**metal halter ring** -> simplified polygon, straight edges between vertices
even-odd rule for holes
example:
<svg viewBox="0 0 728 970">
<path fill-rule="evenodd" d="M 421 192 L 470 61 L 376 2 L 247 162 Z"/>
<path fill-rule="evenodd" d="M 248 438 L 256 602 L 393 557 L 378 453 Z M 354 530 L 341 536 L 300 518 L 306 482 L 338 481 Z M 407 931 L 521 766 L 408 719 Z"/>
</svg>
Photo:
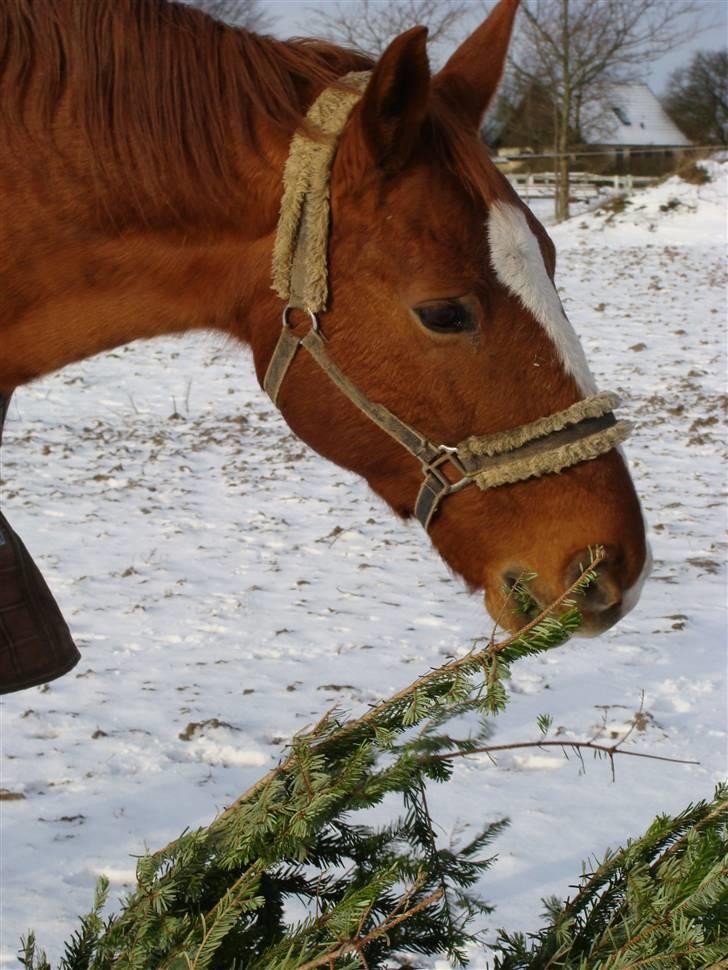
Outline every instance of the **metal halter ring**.
<svg viewBox="0 0 728 970">
<path fill-rule="evenodd" d="M 287 304 L 283 311 L 282 318 L 282 325 L 286 328 L 291 329 L 293 325 L 289 320 L 289 314 L 292 309 L 302 309 L 291 304 Z M 312 330 L 316 333 L 320 333 L 320 324 L 316 314 L 312 310 L 305 308 L 303 312 L 307 313 L 311 322 Z"/>
</svg>

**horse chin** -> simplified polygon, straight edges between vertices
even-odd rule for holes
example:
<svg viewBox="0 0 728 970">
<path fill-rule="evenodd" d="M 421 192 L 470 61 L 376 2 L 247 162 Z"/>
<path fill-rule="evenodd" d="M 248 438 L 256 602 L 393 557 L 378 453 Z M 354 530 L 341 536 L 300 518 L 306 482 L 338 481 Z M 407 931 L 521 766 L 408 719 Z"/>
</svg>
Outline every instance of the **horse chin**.
<svg viewBox="0 0 728 970">
<path fill-rule="evenodd" d="M 628 611 L 623 604 L 618 604 L 598 614 L 582 613 L 582 622 L 573 635 L 574 638 L 591 639 L 600 636 L 621 620 Z"/>
</svg>

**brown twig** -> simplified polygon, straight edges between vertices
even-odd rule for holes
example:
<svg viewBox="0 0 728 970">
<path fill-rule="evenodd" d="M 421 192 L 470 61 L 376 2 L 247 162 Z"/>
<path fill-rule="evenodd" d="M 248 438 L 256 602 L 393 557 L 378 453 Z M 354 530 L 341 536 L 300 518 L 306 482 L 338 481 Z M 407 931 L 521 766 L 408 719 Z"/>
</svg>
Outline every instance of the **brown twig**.
<svg viewBox="0 0 728 970">
<path fill-rule="evenodd" d="M 396 915 L 392 914 L 381 924 L 359 939 L 350 940 L 338 945 L 335 949 L 298 966 L 295 970 L 311 970 L 328 965 L 333 965 L 333 961 L 349 953 L 356 952 L 361 959 L 361 948 L 381 936 L 387 933 L 402 922 L 435 903 L 442 897 L 443 893 L 442 889 L 438 889 L 408 909 Z"/>
<path fill-rule="evenodd" d="M 620 754 L 679 764 L 696 765 L 700 762 L 625 750 L 621 748 L 624 738 L 612 745 L 604 745 L 592 740 L 584 741 L 571 741 L 543 740 L 524 742 L 505 743 L 497 745 L 490 745 L 463 751 L 450 752 L 442 754 L 429 756 L 429 760 L 435 761 L 452 759 L 482 753 L 490 754 L 499 751 L 529 748 L 558 747 L 579 750 L 587 749 L 606 754 L 611 758 L 616 754 Z"/>
<path fill-rule="evenodd" d="M 680 764 L 699 764 L 701 762 L 624 750 L 623 746 L 635 729 L 639 715 L 644 711 L 644 691 L 642 691 L 639 706 L 626 733 L 612 745 L 598 743 L 599 731 L 589 739 L 584 741 L 543 739 L 537 741 L 505 743 L 483 746 L 465 751 L 459 751 L 429 756 L 431 760 L 449 760 L 474 754 L 485 753 L 495 764 L 492 754 L 499 751 L 529 748 L 559 747 L 573 750 L 581 757 L 581 750 L 590 750 L 608 755 L 610 761 L 613 781 L 615 779 L 614 766 L 614 755 L 620 754 Z"/>
<path fill-rule="evenodd" d="M 335 736 L 339 738 L 374 719 L 387 709 L 398 703 L 421 687 L 433 680 L 456 672 L 481 658 L 489 657 L 506 650 L 555 611 L 569 598 L 594 568 L 605 559 L 603 550 L 599 550 L 590 564 L 581 573 L 572 585 L 536 617 L 517 632 L 507 639 L 498 643 L 491 643 L 481 651 L 472 651 L 461 658 L 456 658 L 437 668 L 432 669 L 385 701 L 372 708 L 359 718 L 342 726 Z"/>
</svg>

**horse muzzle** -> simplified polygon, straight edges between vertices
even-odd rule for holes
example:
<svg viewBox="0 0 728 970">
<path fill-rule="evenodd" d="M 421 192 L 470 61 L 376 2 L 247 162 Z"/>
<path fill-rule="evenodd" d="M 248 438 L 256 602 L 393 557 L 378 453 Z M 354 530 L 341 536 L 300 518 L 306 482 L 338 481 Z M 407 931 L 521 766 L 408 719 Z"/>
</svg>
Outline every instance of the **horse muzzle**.
<svg viewBox="0 0 728 970">
<path fill-rule="evenodd" d="M 594 567 L 596 579 L 583 590 L 577 590 L 567 596 L 566 600 L 578 608 L 582 616 L 582 623 L 574 635 L 583 638 L 596 637 L 608 630 L 626 615 L 638 602 L 644 582 L 652 569 L 652 555 L 648 544 L 640 574 L 631 583 L 625 577 L 625 569 L 619 550 L 608 547 L 604 553 L 604 559 Z M 556 604 L 578 580 L 590 563 L 592 552 L 586 548 L 570 558 L 560 576 L 550 582 L 548 578 L 525 569 L 510 567 L 501 575 L 502 601 L 499 607 L 494 601 L 494 597 L 486 591 L 486 604 L 491 615 L 497 616 L 501 625 L 512 632 L 517 632 L 539 613 Z M 553 611 L 557 616 L 564 608 L 557 605 Z"/>
</svg>

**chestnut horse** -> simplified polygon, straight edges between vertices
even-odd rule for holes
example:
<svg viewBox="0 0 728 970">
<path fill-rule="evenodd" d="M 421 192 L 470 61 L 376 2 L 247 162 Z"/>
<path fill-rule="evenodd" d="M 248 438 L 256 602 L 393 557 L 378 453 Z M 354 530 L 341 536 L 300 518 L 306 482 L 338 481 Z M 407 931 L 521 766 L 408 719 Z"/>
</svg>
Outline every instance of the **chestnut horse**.
<svg viewBox="0 0 728 970">
<path fill-rule="evenodd" d="M 433 441 L 447 443 L 522 426 L 571 406 L 594 393 L 593 378 L 554 289 L 555 252 L 548 235 L 493 165 L 478 133 L 502 73 L 518 0 L 503 0 L 434 77 L 429 73 L 425 29 L 418 26 L 396 38 L 375 65 L 362 55 L 319 41 L 283 42 L 222 25 L 195 9 L 163 0 L 0 0 L 0 396 L 48 372 L 133 340 L 197 329 L 222 331 L 250 346 L 261 383 L 277 344 L 283 303 L 271 288 L 271 264 L 285 163 L 293 134 L 303 129 L 315 138 L 305 115 L 316 98 L 350 72 L 373 71 L 341 134 L 331 173 L 331 226 L 328 238 L 329 303 L 323 324 L 328 355 L 358 388 Z M 559 597 L 594 544 L 607 550 L 597 583 L 583 597 L 584 631 L 595 633 L 610 627 L 636 600 L 648 559 L 641 510 L 622 453 L 615 449 L 561 471 L 485 490 L 467 487 L 448 497 L 428 527 L 433 544 L 446 563 L 474 589 L 484 590 L 488 611 L 512 630 L 524 621 L 508 606 L 506 588 L 524 570 L 535 573 L 531 594 L 542 604 Z M 286 376 L 277 402 L 291 429 L 321 455 L 359 474 L 400 517 L 411 517 L 423 476 L 418 461 L 338 391 L 309 355 L 299 354 Z M 305 313 L 289 321 L 304 332 Z"/>
</svg>

